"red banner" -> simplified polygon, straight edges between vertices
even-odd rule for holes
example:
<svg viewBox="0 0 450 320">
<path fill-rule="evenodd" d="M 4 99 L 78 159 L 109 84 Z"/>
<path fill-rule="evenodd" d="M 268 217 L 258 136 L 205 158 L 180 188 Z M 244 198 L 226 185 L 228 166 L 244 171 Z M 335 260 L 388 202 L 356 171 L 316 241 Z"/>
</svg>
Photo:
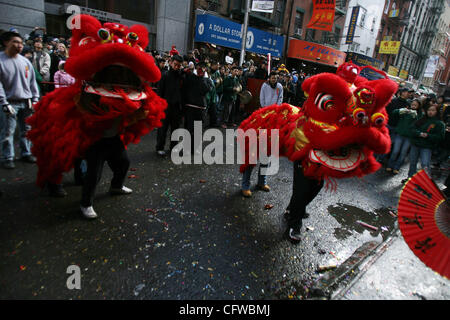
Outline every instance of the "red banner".
<svg viewBox="0 0 450 320">
<path fill-rule="evenodd" d="M 310 21 L 306 28 L 316 29 L 331 32 L 333 27 L 335 12 L 335 0 L 313 0 L 313 13 Z"/>
<path fill-rule="evenodd" d="M 333 48 L 328 47 L 318 44 L 295 39 L 291 39 L 289 43 L 288 57 L 298 59 L 305 60 L 318 63 L 326 64 L 331 66 L 338 67 L 345 62 L 346 53 Z"/>
</svg>

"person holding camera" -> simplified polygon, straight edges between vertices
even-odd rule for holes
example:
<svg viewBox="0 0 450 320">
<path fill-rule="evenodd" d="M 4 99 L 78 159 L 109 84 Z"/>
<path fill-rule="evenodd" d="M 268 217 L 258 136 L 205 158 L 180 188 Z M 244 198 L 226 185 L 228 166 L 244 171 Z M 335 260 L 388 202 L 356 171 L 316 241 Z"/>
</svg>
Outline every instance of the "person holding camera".
<svg viewBox="0 0 450 320">
<path fill-rule="evenodd" d="M 15 169 L 14 158 L 15 158 L 14 147 L 14 132 L 18 123 L 21 132 L 20 137 L 20 147 L 22 160 L 31 163 L 35 163 L 36 159 L 31 152 L 31 144 L 26 135 L 30 128 L 25 119 L 33 113 L 32 103 L 38 102 L 39 98 L 39 92 L 34 69 L 30 61 L 26 58 L 20 55 L 24 47 L 22 38 L 20 34 L 13 32 L 7 32 L 2 34 L 1 41 L 5 47 L 4 52 L 0 52 L 0 104 L 2 107 L 2 112 L 0 112 L 0 135 L 1 161 L 4 168 L 9 169 Z"/>
</svg>

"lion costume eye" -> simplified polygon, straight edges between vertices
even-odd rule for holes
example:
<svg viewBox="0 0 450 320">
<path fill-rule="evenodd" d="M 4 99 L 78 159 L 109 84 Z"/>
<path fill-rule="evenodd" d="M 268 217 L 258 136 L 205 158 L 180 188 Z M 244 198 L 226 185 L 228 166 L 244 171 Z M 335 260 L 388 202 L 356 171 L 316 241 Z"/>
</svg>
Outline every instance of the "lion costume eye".
<svg viewBox="0 0 450 320">
<path fill-rule="evenodd" d="M 130 32 L 129 34 L 128 32 L 127 39 L 130 41 L 138 41 L 139 39 L 138 35 L 134 32 Z"/>
<path fill-rule="evenodd" d="M 327 111 L 331 109 L 334 105 L 334 97 L 328 94 L 323 93 L 319 93 L 316 98 L 315 101 L 315 105 L 316 105 L 323 111 Z"/>
<path fill-rule="evenodd" d="M 98 30 L 98 35 L 101 40 L 105 41 L 109 40 L 110 36 L 110 32 L 107 30 L 103 28 L 102 28 Z"/>
<path fill-rule="evenodd" d="M 363 120 L 366 116 L 366 112 L 365 110 L 361 108 L 358 108 L 353 111 L 353 117 L 355 120 L 359 120 L 359 121 Z"/>
<path fill-rule="evenodd" d="M 385 116 L 383 114 L 379 113 L 372 114 L 371 121 L 375 126 L 380 127 L 385 123 Z"/>
<path fill-rule="evenodd" d="M 85 37 L 80 40 L 78 44 L 80 47 L 83 46 L 84 46 L 92 42 L 97 42 L 93 37 L 87 36 L 89 37 Z"/>
</svg>

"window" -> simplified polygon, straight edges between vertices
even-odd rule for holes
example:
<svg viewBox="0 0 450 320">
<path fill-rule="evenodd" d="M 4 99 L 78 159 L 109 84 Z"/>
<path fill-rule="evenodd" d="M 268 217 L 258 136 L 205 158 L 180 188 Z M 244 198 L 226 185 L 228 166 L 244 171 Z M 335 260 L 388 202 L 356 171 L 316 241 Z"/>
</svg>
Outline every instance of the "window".
<svg viewBox="0 0 450 320">
<path fill-rule="evenodd" d="M 362 9 L 361 12 L 360 25 L 361 27 L 365 27 L 365 21 L 367 13 L 367 10 L 363 8 L 360 9 Z"/>
<path fill-rule="evenodd" d="M 335 39 L 335 43 L 339 43 L 339 40 L 341 36 L 341 28 L 337 26 L 335 26 L 335 30 L 334 35 Z"/>
<path fill-rule="evenodd" d="M 374 32 L 376 22 L 376 18 L 374 17 L 372 21 L 371 30 L 369 31 Z"/>
<path fill-rule="evenodd" d="M 276 3 L 273 15 L 273 23 L 277 26 L 281 26 L 283 22 L 283 15 L 284 11 L 285 1 L 279 0 Z M 243 2 L 245 2 L 244 0 Z"/>
<path fill-rule="evenodd" d="M 358 53 L 359 52 L 360 44 L 355 42 L 354 42 L 350 45 L 349 49 L 350 47 L 350 51 Z"/>
<path fill-rule="evenodd" d="M 294 35 L 296 35 L 300 37 L 302 36 L 303 30 L 304 13 L 302 12 L 297 11 L 296 13 L 294 29 Z"/>
<path fill-rule="evenodd" d="M 388 14 L 390 5 L 390 0 L 387 0 L 384 12 L 384 14 Z"/>
<path fill-rule="evenodd" d="M 305 39 L 307 41 L 314 41 L 315 35 L 315 29 L 307 29 Z"/>
<path fill-rule="evenodd" d="M 370 51 L 370 47 L 366 47 L 365 55 L 368 56 Z"/>
</svg>

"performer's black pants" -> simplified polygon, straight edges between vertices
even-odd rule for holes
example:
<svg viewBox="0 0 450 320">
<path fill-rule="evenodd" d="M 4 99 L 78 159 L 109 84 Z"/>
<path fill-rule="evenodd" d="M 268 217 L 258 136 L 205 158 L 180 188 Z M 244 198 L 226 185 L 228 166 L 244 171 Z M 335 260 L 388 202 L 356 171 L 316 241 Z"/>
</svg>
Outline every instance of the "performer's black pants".
<svg viewBox="0 0 450 320">
<path fill-rule="evenodd" d="M 210 121 L 209 125 L 212 126 L 217 126 L 218 122 L 217 115 L 217 106 L 216 104 L 212 104 L 209 106 L 208 113 L 210 117 Z"/>
<path fill-rule="evenodd" d="M 82 191 L 82 195 L 81 206 L 86 207 L 92 206 L 96 188 L 101 178 L 103 168 L 105 161 L 106 161 L 113 172 L 113 178 L 111 182 L 111 188 L 121 189 L 125 179 L 130 165 L 130 161 L 126 150 L 119 136 L 110 138 L 103 138 L 91 146 L 86 153 L 85 159 L 87 162 L 87 171 Z"/>
<path fill-rule="evenodd" d="M 203 115 L 204 109 L 186 106 L 185 109 L 185 129 L 190 133 L 191 137 L 191 152 L 192 154 L 196 151 L 195 150 L 200 146 L 195 144 L 194 131 L 194 125 L 196 121 L 203 121 Z M 203 126 L 203 122 L 200 131 L 201 135 L 203 134 L 202 130 Z"/>
<path fill-rule="evenodd" d="M 165 146 L 166 142 L 167 133 L 170 127 L 171 132 L 175 131 L 176 129 L 180 128 L 182 115 L 179 105 L 170 106 L 170 104 L 166 110 L 166 118 L 162 120 L 162 127 L 158 128 L 157 133 L 157 140 L 156 151 L 164 151 Z M 177 145 L 178 141 L 170 141 L 170 151 Z"/>
<path fill-rule="evenodd" d="M 303 168 L 300 161 L 296 161 L 294 164 L 294 168 L 293 191 L 289 206 L 287 208 L 290 212 L 288 216 L 288 223 L 289 227 L 300 226 L 302 225 L 302 220 L 306 213 L 306 206 L 315 198 L 322 188 L 324 183 L 323 180 L 318 180 L 303 176 Z"/>
</svg>

